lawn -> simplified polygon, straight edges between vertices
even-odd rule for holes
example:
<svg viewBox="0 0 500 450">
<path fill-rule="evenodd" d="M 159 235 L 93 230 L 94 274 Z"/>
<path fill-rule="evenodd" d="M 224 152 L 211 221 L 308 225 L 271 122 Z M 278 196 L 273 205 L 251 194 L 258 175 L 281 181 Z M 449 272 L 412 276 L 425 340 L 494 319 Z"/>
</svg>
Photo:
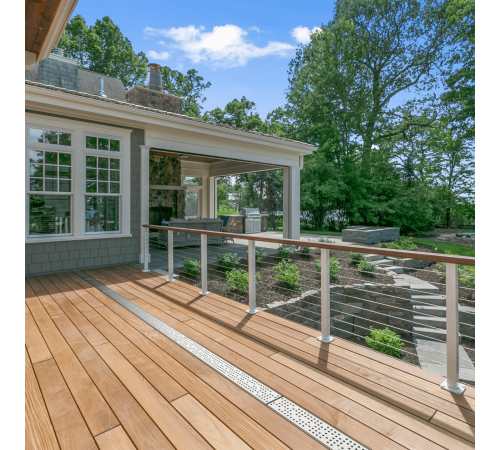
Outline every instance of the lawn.
<svg viewBox="0 0 500 450">
<path fill-rule="evenodd" d="M 416 244 L 426 246 L 431 248 L 438 252 L 451 255 L 464 256 L 475 257 L 475 248 L 470 247 L 454 243 L 445 242 L 437 241 L 431 239 L 421 238 L 413 238 L 412 242 Z M 404 239 L 409 239 L 407 238 L 401 238 Z"/>
<path fill-rule="evenodd" d="M 324 235 L 329 236 L 327 235 L 336 236 L 342 236 L 342 232 L 340 231 L 319 231 L 305 230 L 301 230 L 301 234 L 309 234 L 320 235 Z"/>
<path fill-rule="evenodd" d="M 236 210 L 228 209 L 230 210 L 222 210 L 217 212 L 217 215 L 218 217 L 222 215 L 237 215 L 240 213 Z"/>
</svg>

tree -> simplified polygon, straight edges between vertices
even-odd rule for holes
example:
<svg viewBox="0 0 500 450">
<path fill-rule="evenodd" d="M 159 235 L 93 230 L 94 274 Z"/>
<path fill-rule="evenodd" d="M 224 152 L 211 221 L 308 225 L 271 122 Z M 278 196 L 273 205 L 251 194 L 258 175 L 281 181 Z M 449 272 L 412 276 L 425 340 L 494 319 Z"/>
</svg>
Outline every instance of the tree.
<svg viewBox="0 0 500 450">
<path fill-rule="evenodd" d="M 194 69 L 188 70 L 186 74 L 172 69 L 165 65 L 162 70 L 162 78 L 163 90 L 170 94 L 183 97 L 182 109 L 182 113 L 192 117 L 201 118 L 202 104 L 206 101 L 206 97 L 203 96 L 203 92 L 211 86 L 210 82 L 204 83 L 204 78 Z"/>
<path fill-rule="evenodd" d="M 259 131 L 263 129 L 263 123 L 259 115 L 255 111 L 255 103 L 247 99 L 243 96 L 241 100 L 235 99 L 227 104 L 223 110 L 219 107 L 205 113 L 202 118 L 205 120 L 237 127 L 243 129 Z"/>
<path fill-rule="evenodd" d="M 106 15 L 102 20 L 97 20 L 94 26 L 87 27 L 85 21 L 82 16 L 76 15 L 68 24 L 59 44 L 60 48 L 64 49 L 67 56 L 75 58 L 78 62 L 79 66 L 106 75 L 120 78 L 127 90 L 135 85 L 144 84 L 147 73 L 146 68 L 148 61 L 144 52 L 135 53 L 129 40 L 121 32 L 118 26 Z"/>
</svg>

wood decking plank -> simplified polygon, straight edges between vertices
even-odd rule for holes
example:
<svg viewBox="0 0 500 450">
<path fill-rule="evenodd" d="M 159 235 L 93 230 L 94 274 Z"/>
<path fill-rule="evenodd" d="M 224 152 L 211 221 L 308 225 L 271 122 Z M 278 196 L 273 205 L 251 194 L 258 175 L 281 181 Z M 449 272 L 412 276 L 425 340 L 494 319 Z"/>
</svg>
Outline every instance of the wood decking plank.
<svg viewBox="0 0 500 450">
<path fill-rule="evenodd" d="M 25 344 L 30 357 L 31 362 L 34 363 L 40 362 L 52 358 L 52 356 L 26 304 L 25 305 Z"/>
<path fill-rule="evenodd" d="M 85 370 L 57 328 L 54 323 L 37 298 L 27 298 L 26 301 L 31 312 L 61 372 L 68 387 L 93 435 L 97 435 L 119 424 L 117 419 Z M 52 317 L 65 317 L 64 314 Z"/>
<path fill-rule="evenodd" d="M 62 311 L 56 303 L 40 284 L 34 277 L 29 277 L 25 279 L 25 290 L 27 298 L 33 297 L 37 297 L 44 306 L 50 316 L 55 315 L 62 314 Z"/>
<path fill-rule="evenodd" d="M 236 386 L 159 333 L 113 301 L 109 299 L 106 304 L 112 311 L 101 310 L 116 328 L 126 325 L 126 329 L 131 326 L 175 359 L 181 361 L 183 366 L 187 368 L 205 383 L 223 394 L 231 403 L 235 404 L 263 428 L 273 434 L 287 446 L 295 449 L 312 448 L 324 448 L 315 441 Z M 227 423 L 230 428 L 252 447 L 273 449 L 283 447 L 276 439 L 272 444 L 268 444 L 270 438 L 268 434 L 264 435 L 265 440 L 258 434 L 263 432 L 258 430 L 256 436 L 253 432 L 249 434 L 246 428 L 233 423 L 233 426 L 238 425 L 239 433 Z M 118 316 L 125 324 L 116 321 L 114 314 Z M 209 406 L 203 406 L 210 410 Z M 245 432 L 245 436 L 239 434 Z M 127 334 L 131 332 L 130 328 Z M 175 378 L 181 384 L 180 380 Z"/>
<path fill-rule="evenodd" d="M 211 413 L 198 402 L 195 398 L 188 394 L 171 403 L 177 410 L 207 441 L 215 450 L 251 450 L 251 448 Z"/>
<path fill-rule="evenodd" d="M 26 350 L 25 351 L 25 446 L 27 450 L 60 450 L 55 433 L 32 366 Z"/>
<path fill-rule="evenodd" d="M 438 411 L 431 420 L 431 424 L 432 423 L 471 442 L 475 442 L 475 427 L 474 427 L 463 422 L 455 419 L 442 413 Z"/>
<path fill-rule="evenodd" d="M 55 316 L 56 323 L 62 334 L 106 400 L 135 445 L 140 450 L 145 450 L 153 448 L 175 449 L 139 404 L 93 348 L 65 315 Z"/>
<path fill-rule="evenodd" d="M 100 450 L 136 450 L 136 448 L 122 427 L 123 426 L 118 426 L 110 430 L 95 437 L 95 439 L 98 445 Z"/>
<path fill-rule="evenodd" d="M 192 426 L 182 417 L 170 403 L 161 396 L 158 392 L 118 351 L 115 347 L 108 343 L 100 346 L 96 346 L 96 351 L 135 398 L 173 445 L 177 449 L 182 449 L 189 450 L 196 448 L 209 450 L 211 448 Z"/>
<path fill-rule="evenodd" d="M 95 442 L 59 370 L 55 361 L 51 359 L 34 364 L 33 367 L 53 425 L 61 450 L 98 450 Z"/>
</svg>

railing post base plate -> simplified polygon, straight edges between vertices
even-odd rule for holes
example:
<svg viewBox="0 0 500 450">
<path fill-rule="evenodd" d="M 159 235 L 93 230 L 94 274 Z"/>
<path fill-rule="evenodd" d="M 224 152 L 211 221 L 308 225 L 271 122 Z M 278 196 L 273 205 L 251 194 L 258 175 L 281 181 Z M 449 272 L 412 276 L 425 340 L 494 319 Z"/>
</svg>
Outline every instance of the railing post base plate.
<svg viewBox="0 0 500 450">
<path fill-rule="evenodd" d="M 317 337 L 317 341 L 318 340 L 324 343 L 329 343 L 333 341 L 334 339 L 334 337 L 330 336 L 329 337 L 325 339 L 320 336 L 321 337 Z"/>
<path fill-rule="evenodd" d="M 208 292 L 199 292 L 199 296 L 200 295 L 204 296 L 210 294 L 210 292 L 206 291 Z"/>
<path fill-rule="evenodd" d="M 145 273 L 150 272 L 150 270 L 143 270 L 141 271 Z"/>
<path fill-rule="evenodd" d="M 457 395 L 462 395 L 466 388 L 464 385 L 460 384 L 458 384 L 458 387 L 454 388 L 450 387 L 447 383 L 447 379 L 446 378 L 440 386 L 442 386 L 440 387 L 451 392 Z"/>
<path fill-rule="evenodd" d="M 255 314 L 259 312 L 259 310 L 249 310 L 251 309 L 245 311 L 249 314 Z"/>
</svg>

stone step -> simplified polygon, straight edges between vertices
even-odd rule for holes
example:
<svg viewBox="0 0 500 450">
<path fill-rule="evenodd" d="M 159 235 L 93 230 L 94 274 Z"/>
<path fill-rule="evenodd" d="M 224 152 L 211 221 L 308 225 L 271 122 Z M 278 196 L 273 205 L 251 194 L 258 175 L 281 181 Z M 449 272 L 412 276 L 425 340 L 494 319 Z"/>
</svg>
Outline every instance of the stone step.
<svg viewBox="0 0 500 450">
<path fill-rule="evenodd" d="M 428 327 L 412 326 L 413 337 L 421 339 L 432 338 L 429 340 L 436 339 L 442 341 L 446 341 L 446 330 L 429 328 Z"/>
<path fill-rule="evenodd" d="M 413 309 L 414 313 L 418 314 L 419 313 L 423 313 L 435 316 L 436 317 L 446 317 L 446 307 L 444 306 L 440 306 L 434 305 L 432 306 L 415 304 L 414 302 Z"/>
<path fill-rule="evenodd" d="M 375 263 L 376 267 L 379 267 L 391 266 L 393 265 L 393 261 L 388 259 L 382 259 L 380 260 L 374 261 L 374 265 Z"/>
<path fill-rule="evenodd" d="M 403 267 L 395 266 L 385 266 L 380 269 L 388 272 L 391 271 L 395 273 L 400 274 L 404 272 L 404 268 Z"/>
<path fill-rule="evenodd" d="M 440 291 L 439 288 L 432 285 L 428 283 L 424 283 L 414 284 L 410 283 L 410 295 L 423 295 L 427 293 L 432 294 L 439 294 Z"/>
<path fill-rule="evenodd" d="M 365 258 L 371 261 L 377 261 L 385 259 L 385 257 L 383 255 L 367 254 L 366 253 Z"/>
<path fill-rule="evenodd" d="M 426 304 L 440 306 L 444 306 L 446 305 L 446 301 L 445 296 L 441 295 L 427 295 L 421 294 L 423 295 L 411 295 L 411 299 L 414 305 L 419 304 L 419 305 L 423 305 L 425 306 Z"/>
<path fill-rule="evenodd" d="M 418 325 L 415 326 L 422 326 L 420 325 L 426 326 L 433 327 L 441 329 L 446 329 L 446 318 L 444 317 L 433 317 L 425 315 L 417 315 L 415 313 L 413 318 L 414 320 Z"/>
</svg>

